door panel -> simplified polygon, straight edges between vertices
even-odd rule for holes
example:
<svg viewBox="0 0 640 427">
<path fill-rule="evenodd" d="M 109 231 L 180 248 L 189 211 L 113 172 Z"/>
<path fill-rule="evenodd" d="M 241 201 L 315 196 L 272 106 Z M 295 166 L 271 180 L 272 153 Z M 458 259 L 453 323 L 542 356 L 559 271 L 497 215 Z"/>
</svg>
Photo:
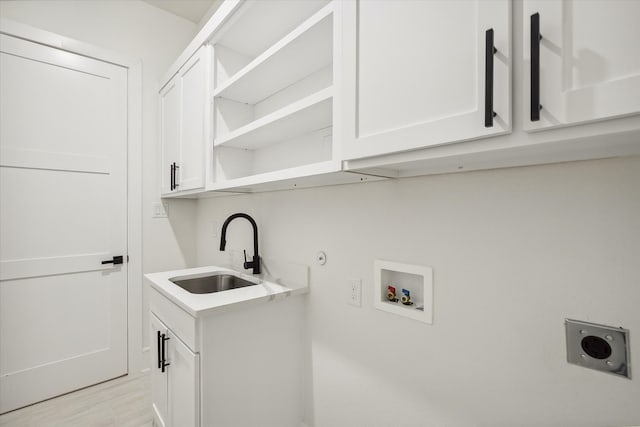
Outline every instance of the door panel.
<svg viewBox="0 0 640 427">
<path fill-rule="evenodd" d="M 627 115 L 640 112 L 640 44 L 640 26 L 636 25 L 640 13 L 640 2 L 623 0 L 557 1 L 526 0 L 523 4 L 523 45 L 525 72 L 526 114 L 525 129 L 530 130 L 568 125 Z M 531 49 L 531 14 L 539 14 L 541 40 L 539 45 L 540 57 L 540 103 L 542 107 L 539 121 L 530 121 Z"/>
<path fill-rule="evenodd" d="M 511 47 L 510 2 L 505 0 L 423 1 L 398 0 L 393 2 L 376 0 L 340 1 L 343 19 L 342 58 L 343 97 L 342 106 L 344 159 L 372 156 L 474 139 L 509 132 L 511 128 Z M 492 29 L 494 36 L 494 46 L 498 51 L 493 57 L 493 110 L 497 115 L 492 126 L 485 128 L 485 57 L 486 31 Z"/>
<path fill-rule="evenodd" d="M 180 147 L 180 153 L 179 190 L 185 190 L 203 187 L 204 183 L 203 169 L 205 164 L 204 157 L 205 125 L 207 121 L 205 110 L 207 89 L 206 85 L 208 69 L 207 65 L 209 60 L 207 47 L 202 47 L 184 67 L 180 72 L 182 96 L 182 117 Z"/>
<path fill-rule="evenodd" d="M 476 33 L 478 16 L 476 7 L 461 7 L 461 3 L 453 1 L 441 2 L 437 8 L 430 2 L 415 2 L 408 8 L 406 2 L 393 3 L 377 1 L 360 2 L 359 12 L 358 89 L 358 112 L 359 136 L 366 136 L 419 123 L 437 120 L 447 116 L 469 113 L 477 109 L 478 85 L 476 63 L 479 54 Z M 457 40 L 455 56 L 451 51 L 451 46 L 441 40 Z M 445 67 L 438 67 L 437 64 L 449 64 Z"/>
<path fill-rule="evenodd" d="M 127 370 L 126 265 L 101 264 L 116 255 L 126 256 L 126 229 L 127 73 L 125 68 L 0 34 L 0 382 L 0 413 L 125 374 Z"/>
<path fill-rule="evenodd" d="M 110 174 L 47 170 L 24 167 L 1 167 L 0 172 L 0 183 L 3 205 L 0 209 L 3 234 L 0 244 L 2 261 L 65 256 L 100 252 L 111 246 L 112 241 L 122 237 L 117 234 L 111 235 L 110 219 L 112 199 L 107 195 L 113 185 L 110 179 Z M 98 263 L 94 268 L 99 270 L 103 266 Z M 8 164 L 2 161 L 3 166 Z"/>
<path fill-rule="evenodd" d="M 161 181 L 162 193 L 167 194 L 172 192 L 171 185 L 171 166 L 175 161 L 180 167 L 180 154 L 179 150 L 180 142 L 180 88 L 178 79 L 174 78 L 162 91 L 160 95 L 161 109 L 161 140 L 162 144 Z"/>
<path fill-rule="evenodd" d="M 112 119 L 120 119 L 126 112 L 117 96 L 104 96 L 116 80 L 126 76 L 126 70 L 115 66 L 3 35 L 0 41 L 2 55 L 2 117 L 3 121 L 0 130 L 0 139 L 4 148 L 88 156 L 93 157 L 103 157 L 120 148 L 112 143 L 121 135 L 122 129 L 110 125 Z M 122 76 L 113 75 L 116 69 Z M 16 84 L 16 82 L 30 82 L 27 84 Z"/>
<path fill-rule="evenodd" d="M 187 346 L 174 334 L 170 330 L 168 332 L 170 339 L 168 343 L 170 367 L 169 365 L 168 387 L 170 426 L 195 426 L 199 425 L 199 359 L 198 355 L 191 352 Z"/>
<path fill-rule="evenodd" d="M 2 301 L 1 324 L 6 325 L 14 325 L 27 324 L 21 327 L 3 329 L 2 344 L 5 349 L 17 349 L 12 351 L 2 351 L 3 356 L 0 361 L 2 372 L 18 372 L 31 369 L 32 367 L 52 364 L 84 354 L 99 353 L 111 347 L 110 338 L 112 334 L 110 328 L 122 329 L 124 319 L 118 319 L 119 323 L 114 325 L 108 320 L 109 312 L 103 308 L 119 304 L 111 298 L 123 299 L 124 295 L 113 295 L 108 286 L 104 286 L 105 278 L 109 282 L 112 276 L 117 282 L 118 274 L 112 275 L 110 270 L 106 270 L 3 281 L 0 291 L 0 297 Z M 67 303 L 71 295 L 74 304 Z"/>
<path fill-rule="evenodd" d="M 152 356 L 151 361 L 151 387 L 152 407 L 155 423 L 160 427 L 164 427 L 168 421 L 167 414 L 168 410 L 167 393 L 167 380 L 168 374 L 165 367 L 165 372 L 162 372 L 162 346 L 164 345 L 166 350 L 167 343 L 163 343 L 163 333 L 166 337 L 168 331 L 165 325 L 155 316 L 152 313 L 150 322 L 151 328 L 151 352 Z"/>
</svg>

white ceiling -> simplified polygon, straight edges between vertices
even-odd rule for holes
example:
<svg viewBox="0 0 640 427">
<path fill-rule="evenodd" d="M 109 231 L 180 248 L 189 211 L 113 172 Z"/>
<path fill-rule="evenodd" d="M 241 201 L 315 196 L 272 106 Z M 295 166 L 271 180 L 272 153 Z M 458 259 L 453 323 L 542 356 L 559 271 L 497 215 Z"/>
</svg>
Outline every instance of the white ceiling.
<svg viewBox="0 0 640 427">
<path fill-rule="evenodd" d="M 218 0 L 143 0 L 149 4 L 186 19 L 194 23 L 198 24 L 211 8 L 215 4 L 222 3 Z"/>
</svg>

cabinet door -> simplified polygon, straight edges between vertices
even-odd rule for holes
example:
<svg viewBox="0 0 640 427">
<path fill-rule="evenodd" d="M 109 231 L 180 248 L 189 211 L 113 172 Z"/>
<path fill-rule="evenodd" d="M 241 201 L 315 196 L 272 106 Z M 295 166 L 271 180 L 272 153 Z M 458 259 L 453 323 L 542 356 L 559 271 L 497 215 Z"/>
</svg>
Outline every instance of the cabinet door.
<svg viewBox="0 0 640 427">
<path fill-rule="evenodd" d="M 172 192 L 171 184 L 173 179 L 171 167 L 173 163 L 180 163 L 180 153 L 179 149 L 180 143 L 180 87 L 178 78 L 174 78 L 164 87 L 160 93 L 161 121 L 161 148 L 162 152 L 160 170 L 161 168 L 161 190 L 162 194 L 168 194 Z"/>
<path fill-rule="evenodd" d="M 180 160 L 177 176 L 179 186 L 177 190 L 188 190 L 203 187 L 204 183 L 205 152 L 208 132 L 207 130 L 209 114 L 208 85 L 210 63 L 209 46 L 203 46 L 196 53 L 179 71 L 179 76 L 181 87 Z"/>
<path fill-rule="evenodd" d="M 400 0 L 389 1 L 367 0 L 338 1 L 342 6 L 342 109 L 343 156 L 349 159 L 432 146 L 506 133 L 511 130 L 511 4 L 509 0 L 438 0 L 422 1 Z M 495 115 L 490 125 L 485 127 L 485 102 L 492 99 Z M 492 29 L 496 54 L 487 55 L 487 31 Z M 493 64 L 493 73 L 486 69 L 485 57 Z"/>
<path fill-rule="evenodd" d="M 168 367 L 168 395 L 169 415 L 170 419 L 169 426 L 176 427 L 187 427 L 198 426 L 200 417 L 199 406 L 199 359 L 198 355 L 190 351 L 188 347 L 176 336 L 169 330 L 168 353 L 168 360 L 170 364 Z"/>
<path fill-rule="evenodd" d="M 523 4 L 523 43 L 525 80 L 524 85 L 526 117 L 524 121 L 526 131 L 598 120 L 640 112 L 640 24 L 640 1 L 601 0 L 585 1 L 560 0 L 556 1 L 525 0 Z M 534 32 L 537 20 L 541 39 L 534 36 L 532 45 L 532 21 Z M 535 109 L 539 109 L 539 118 L 535 117 Z M 536 56 L 540 60 L 537 66 Z M 539 78 L 535 75 L 539 69 Z"/>
<path fill-rule="evenodd" d="M 151 350 L 152 357 L 151 364 L 151 377 L 152 407 L 155 427 L 163 427 L 167 426 L 168 401 L 167 394 L 167 373 L 162 371 L 162 355 L 163 337 L 167 336 L 167 329 L 161 321 L 152 314 L 150 322 L 151 326 L 151 333 L 150 342 L 152 343 Z"/>
</svg>

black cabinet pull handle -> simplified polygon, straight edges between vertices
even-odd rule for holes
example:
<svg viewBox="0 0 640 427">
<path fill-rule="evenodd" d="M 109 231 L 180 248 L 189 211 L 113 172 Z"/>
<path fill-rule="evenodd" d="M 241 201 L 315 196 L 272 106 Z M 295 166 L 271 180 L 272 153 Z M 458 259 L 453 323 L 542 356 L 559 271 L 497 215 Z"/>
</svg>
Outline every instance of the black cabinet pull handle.
<svg viewBox="0 0 640 427">
<path fill-rule="evenodd" d="M 493 120 L 496 115 L 493 109 L 493 98 L 494 76 L 494 56 L 497 51 L 494 45 L 494 29 L 488 29 L 485 33 L 485 108 L 484 127 L 493 127 Z"/>
<path fill-rule="evenodd" d="M 180 186 L 179 185 L 177 181 L 177 171 L 179 168 L 179 167 L 174 161 L 173 166 L 173 189 L 175 189 Z"/>
<path fill-rule="evenodd" d="M 113 260 L 106 260 L 101 262 L 101 264 L 115 264 L 113 265 L 123 264 L 123 256 L 115 256 L 111 259 Z"/>
<path fill-rule="evenodd" d="M 172 163 L 170 166 L 170 191 L 173 191 L 174 189 L 175 171 L 174 167 L 175 163 Z"/>
<path fill-rule="evenodd" d="M 160 369 L 162 364 L 161 353 L 161 348 L 162 344 L 161 333 L 160 331 L 157 331 L 157 355 L 158 365 L 158 369 Z"/>
<path fill-rule="evenodd" d="M 530 16 L 530 53 L 531 59 L 530 64 L 531 68 L 530 72 L 531 84 L 530 83 L 531 89 L 530 100 L 531 104 L 530 109 L 530 121 L 540 121 L 540 111 L 542 107 L 540 103 L 540 41 L 542 37 L 540 33 L 540 17 L 538 12 Z"/>
<path fill-rule="evenodd" d="M 166 357 L 165 342 L 171 338 L 165 336 L 167 335 L 163 334 L 162 335 L 162 355 L 161 372 L 165 373 L 165 368 L 171 364 L 166 362 Z"/>
</svg>

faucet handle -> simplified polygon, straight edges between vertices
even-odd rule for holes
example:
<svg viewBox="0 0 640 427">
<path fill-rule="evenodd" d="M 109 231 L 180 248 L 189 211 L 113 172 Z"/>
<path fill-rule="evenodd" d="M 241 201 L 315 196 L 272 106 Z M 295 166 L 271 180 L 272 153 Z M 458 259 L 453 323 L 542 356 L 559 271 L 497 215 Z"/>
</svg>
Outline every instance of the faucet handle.
<svg viewBox="0 0 640 427">
<path fill-rule="evenodd" d="M 247 262 L 246 251 L 247 250 L 243 250 L 244 258 L 244 263 L 243 265 L 244 269 L 247 269 L 251 268 L 250 263 Z"/>
<path fill-rule="evenodd" d="M 256 253 L 253 258 L 251 262 L 248 262 L 246 256 L 246 250 L 243 250 L 244 256 L 244 260 L 245 260 L 243 265 L 244 269 L 253 269 L 253 274 L 260 274 L 260 258 Z"/>
</svg>

